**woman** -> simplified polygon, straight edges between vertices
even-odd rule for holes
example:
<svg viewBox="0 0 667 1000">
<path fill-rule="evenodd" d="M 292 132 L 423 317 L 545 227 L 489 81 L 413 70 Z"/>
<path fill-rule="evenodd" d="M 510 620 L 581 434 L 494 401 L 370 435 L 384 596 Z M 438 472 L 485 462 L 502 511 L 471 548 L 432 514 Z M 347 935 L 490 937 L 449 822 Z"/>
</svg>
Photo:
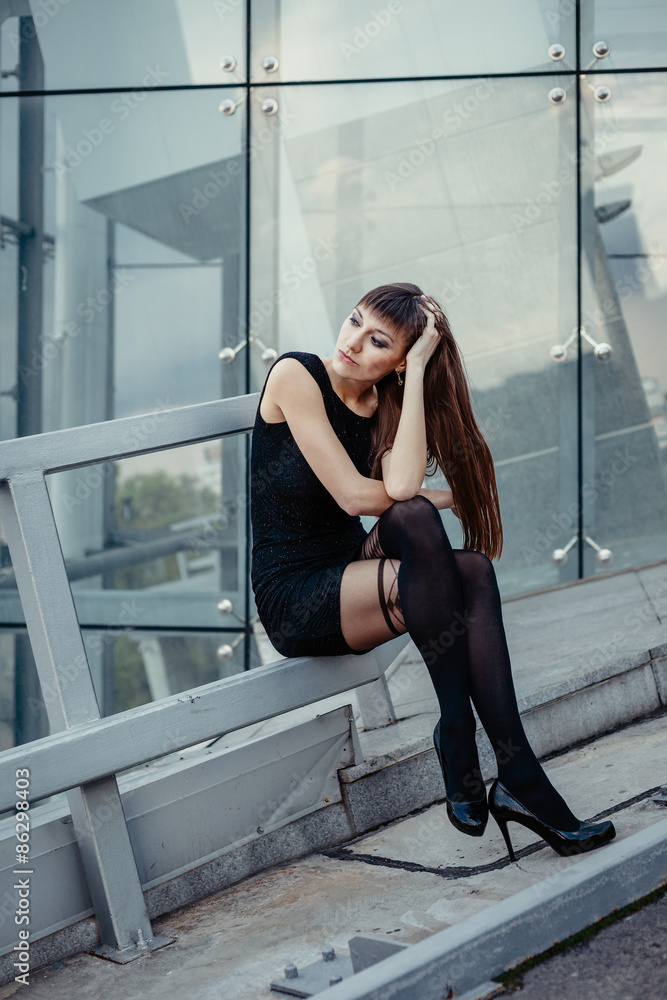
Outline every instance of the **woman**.
<svg viewBox="0 0 667 1000">
<path fill-rule="evenodd" d="M 510 819 L 536 831 L 561 855 L 591 850 L 615 837 L 612 823 L 582 824 L 550 783 L 527 741 L 517 707 L 495 573 L 490 559 L 500 555 L 503 536 L 491 453 L 475 422 L 460 354 L 441 308 L 413 283 L 394 283 L 369 290 L 343 322 L 332 359 L 301 352 L 284 353 L 272 366 L 262 391 L 252 441 L 251 511 L 253 534 L 252 582 L 259 616 L 274 646 L 287 656 L 363 653 L 398 634 L 409 632 L 429 670 L 442 713 L 433 737 L 446 788 L 448 817 L 460 831 L 481 837 L 491 810 L 503 833 L 511 860 L 515 859 L 506 824 Z M 471 698 L 494 749 L 499 771 L 487 799 L 477 754 Z M 438 511 L 450 507 L 462 522 L 464 550 L 451 548 Z M 450 489 L 421 488 L 426 473 L 439 466 Z M 364 530 L 358 515 L 378 516 L 370 533 Z"/>
</svg>

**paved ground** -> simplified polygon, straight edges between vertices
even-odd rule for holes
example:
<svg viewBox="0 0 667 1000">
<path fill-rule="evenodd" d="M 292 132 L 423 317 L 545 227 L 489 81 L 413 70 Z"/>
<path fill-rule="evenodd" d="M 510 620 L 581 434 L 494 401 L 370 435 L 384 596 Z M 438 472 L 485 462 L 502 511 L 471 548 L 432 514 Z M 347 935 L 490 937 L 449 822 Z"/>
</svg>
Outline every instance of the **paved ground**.
<svg viewBox="0 0 667 1000">
<path fill-rule="evenodd" d="M 527 972 L 517 980 L 515 987 L 520 986 L 520 1000 L 663 1000 L 667 992 L 665 979 L 667 968 L 667 895 L 604 929 L 590 939 L 575 946 Z"/>
<path fill-rule="evenodd" d="M 378 934 L 413 943 L 545 878 L 556 878 L 577 859 L 562 859 L 523 828 L 513 826 L 515 847 L 524 851 L 517 865 L 509 864 L 500 833 L 492 821 L 481 840 L 465 837 L 448 824 L 443 805 L 438 805 L 383 827 L 340 849 L 318 854 L 267 871 L 154 922 L 154 930 L 177 937 L 175 944 L 123 967 L 83 954 L 67 960 L 61 966 L 34 972 L 27 994 L 37 1000 L 182 1000 L 265 1000 L 273 996 L 268 987 L 290 960 L 301 966 L 318 960 L 323 946 L 332 945 L 340 952 L 346 951 L 348 939 L 357 932 Z M 586 819 L 604 812 L 611 815 L 621 839 L 664 817 L 666 812 L 643 793 L 667 781 L 667 729 L 664 718 L 647 720 L 554 759 L 545 766 L 553 782 L 566 796 L 574 811 Z M 20 986 L 12 984 L 0 988 L 0 1000 L 14 995 Z M 597 995 L 579 989 L 576 1000 L 593 1000 Z M 552 993 L 561 1000 L 574 994 Z M 648 993 L 620 995 L 653 997 Z"/>
</svg>

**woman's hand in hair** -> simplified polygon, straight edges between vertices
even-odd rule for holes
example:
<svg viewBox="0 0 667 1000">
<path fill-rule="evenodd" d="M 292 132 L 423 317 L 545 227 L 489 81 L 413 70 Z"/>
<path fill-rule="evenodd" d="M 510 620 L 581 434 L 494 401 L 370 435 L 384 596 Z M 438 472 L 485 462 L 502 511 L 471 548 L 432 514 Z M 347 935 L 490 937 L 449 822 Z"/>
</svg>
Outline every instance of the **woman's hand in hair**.
<svg viewBox="0 0 667 1000">
<path fill-rule="evenodd" d="M 440 335 L 435 326 L 436 317 L 440 312 L 436 304 L 428 296 L 423 295 L 420 302 L 423 311 L 427 318 L 427 322 L 423 332 L 407 353 L 406 358 L 406 365 L 412 366 L 416 364 L 424 369 L 437 347 L 440 340 Z"/>
</svg>

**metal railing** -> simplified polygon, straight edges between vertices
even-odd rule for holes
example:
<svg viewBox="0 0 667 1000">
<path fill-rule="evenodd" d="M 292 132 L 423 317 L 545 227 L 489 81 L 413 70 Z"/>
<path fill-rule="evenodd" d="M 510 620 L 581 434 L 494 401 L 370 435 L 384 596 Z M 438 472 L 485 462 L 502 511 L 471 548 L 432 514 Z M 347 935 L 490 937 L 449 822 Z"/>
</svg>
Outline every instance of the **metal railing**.
<svg viewBox="0 0 667 1000">
<path fill-rule="evenodd" d="M 260 394 L 255 394 L 163 411 L 147 432 L 145 416 L 131 417 L 0 442 L 0 511 L 51 730 L 50 736 L 0 753 L 0 812 L 15 808 L 15 770 L 29 766 L 32 802 L 66 790 L 76 837 L 101 938 L 98 953 L 123 962 L 168 942 L 152 932 L 116 779 L 117 772 L 337 694 L 377 681 L 386 688 L 383 672 L 391 659 L 386 646 L 362 656 L 287 659 L 236 675 L 106 718 L 101 716 L 44 475 L 251 431 Z M 164 732 L 172 734 L 166 750 Z"/>
</svg>

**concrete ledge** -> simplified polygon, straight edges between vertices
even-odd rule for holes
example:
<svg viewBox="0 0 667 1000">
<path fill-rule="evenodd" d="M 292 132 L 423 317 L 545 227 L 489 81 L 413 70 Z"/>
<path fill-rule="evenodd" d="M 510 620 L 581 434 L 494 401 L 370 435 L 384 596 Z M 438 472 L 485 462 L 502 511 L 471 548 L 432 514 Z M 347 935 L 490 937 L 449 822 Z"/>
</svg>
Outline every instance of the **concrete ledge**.
<svg viewBox="0 0 667 1000">
<path fill-rule="evenodd" d="M 646 895 L 667 882 L 667 822 L 665 818 L 633 836 L 599 849 L 576 864 L 398 953 L 321 994 L 329 1000 L 396 1000 L 441 1000 L 450 987 L 455 996 L 464 993 L 589 926 L 611 913 Z"/>
<path fill-rule="evenodd" d="M 538 756 L 545 757 L 639 720 L 661 710 L 667 703 L 667 659 L 659 648 L 660 659 L 652 659 L 650 650 L 610 663 L 580 679 L 579 686 L 570 681 L 546 688 L 520 703 L 526 733 Z M 401 720 L 389 727 L 359 734 L 364 757 L 363 763 L 340 771 L 341 787 L 356 835 L 431 804 L 444 798 L 444 784 L 433 746 L 432 735 L 438 712 Z M 477 737 L 481 768 L 486 781 L 496 774 L 495 758 L 485 734 L 480 727 Z"/>
</svg>

